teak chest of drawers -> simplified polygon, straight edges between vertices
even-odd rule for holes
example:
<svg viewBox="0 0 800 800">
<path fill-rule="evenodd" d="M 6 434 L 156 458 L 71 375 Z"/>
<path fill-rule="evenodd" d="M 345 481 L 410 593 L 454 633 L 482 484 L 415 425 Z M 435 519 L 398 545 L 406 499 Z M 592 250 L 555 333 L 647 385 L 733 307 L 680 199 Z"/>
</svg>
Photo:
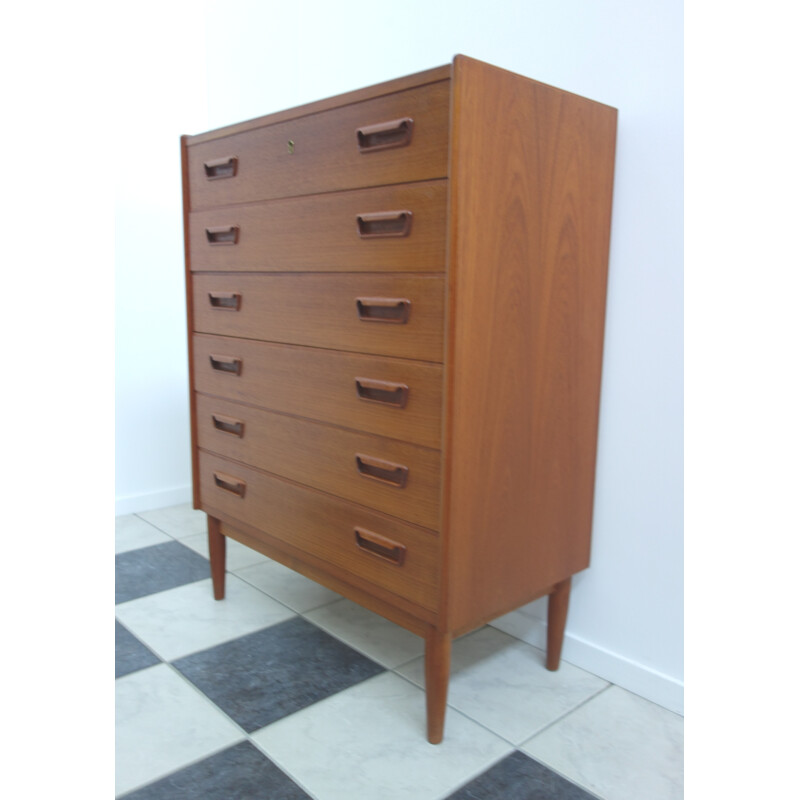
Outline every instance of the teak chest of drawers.
<svg viewBox="0 0 800 800">
<path fill-rule="evenodd" d="M 182 140 L 193 451 L 194 505 L 207 513 L 214 595 L 224 595 L 225 537 L 232 537 L 425 637 L 428 739 L 442 741 L 452 638 L 542 596 L 549 595 L 547 668 L 558 668 L 572 575 L 589 565 L 617 110 L 459 55 L 453 64 Z"/>
</svg>

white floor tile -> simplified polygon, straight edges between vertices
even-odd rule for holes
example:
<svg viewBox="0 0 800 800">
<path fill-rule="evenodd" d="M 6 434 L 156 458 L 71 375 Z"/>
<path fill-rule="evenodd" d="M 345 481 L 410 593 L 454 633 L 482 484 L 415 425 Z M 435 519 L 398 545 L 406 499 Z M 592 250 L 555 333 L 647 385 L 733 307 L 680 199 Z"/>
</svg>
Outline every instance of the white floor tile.
<svg viewBox="0 0 800 800">
<path fill-rule="evenodd" d="M 173 541 L 170 537 L 149 523 L 135 515 L 126 515 L 115 518 L 115 550 L 117 554 L 136 549 Z"/>
<path fill-rule="evenodd" d="M 612 686 L 602 693 L 526 743 L 521 749 L 577 783 L 608 800 L 681 800 L 683 796 L 683 720 L 680 716 L 616 686 Z"/>
<path fill-rule="evenodd" d="M 116 793 L 120 794 L 165 775 L 193 761 L 220 750 L 244 738 L 243 734 L 224 714 L 166 665 L 162 664 L 116 679 Z"/>
<path fill-rule="evenodd" d="M 345 598 L 310 612 L 304 616 L 322 628 L 384 666 L 393 668 L 419 656 L 424 653 L 424 643 L 422 638 Z"/>
<path fill-rule="evenodd" d="M 277 562 L 268 559 L 259 564 L 237 570 L 236 574 L 244 580 L 298 612 L 302 613 L 341 598 L 341 596 Z"/>
<path fill-rule="evenodd" d="M 269 561 L 267 557 L 255 550 L 227 537 L 226 542 L 226 571 L 233 571 L 248 566 Z M 208 539 L 207 532 L 196 534 L 181 539 L 181 543 L 209 559 Z"/>
<path fill-rule="evenodd" d="M 225 600 L 214 601 L 210 579 L 193 583 L 133 600 L 116 606 L 116 616 L 132 633 L 165 660 L 171 660 L 213 646 L 285 620 L 295 615 L 293 611 L 233 575 L 227 575 Z"/>
<path fill-rule="evenodd" d="M 448 702 L 454 707 L 515 744 L 521 743 L 607 686 L 607 682 L 563 661 L 557 672 L 549 672 L 544 665 L 545 656 L 542 651 L 491 627 L 485 627 L 458 640 L 453 645 Z M 397 670 L 419 685 L 424 686 L 424 661 L 420 659 Z"/>
<path fill-rule="evenodd" d="M 435 800 L 465 781 L 480 773 L 513 749 L 508 744 L 452 709 L 448 709 L 443 744 L 433 746 L 427 742 L 425 731 L 425 700 L 423 691 L 391 673 L 383 673 L 256 732 L 252 738 L 276 764 L 293 776 L 318 800 Z"/>
<path fill-rule="evenodd" d="M 207 518 L 205 512 L 193 510 L 191 502 L 170 507 L 143 512 L 138 512 L 138 516 L 154 525 L 165 533 L 177 539 L 196 534 L 207 532 Z"/>
</svg>

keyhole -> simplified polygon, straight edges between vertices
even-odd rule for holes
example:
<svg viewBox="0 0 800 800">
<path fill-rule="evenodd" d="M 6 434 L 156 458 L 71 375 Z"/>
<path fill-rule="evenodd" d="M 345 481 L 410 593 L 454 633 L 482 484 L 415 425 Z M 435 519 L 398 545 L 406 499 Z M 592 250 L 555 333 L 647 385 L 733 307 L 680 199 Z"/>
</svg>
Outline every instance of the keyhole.
<svg viewBox="0 0 800 800">
<path fill-rule="evenodd" d="M 289 154 L 293 154 L 294 152 L 295 144 L 293 140 L 288 140 L 287 145 Z"/>
</svg>

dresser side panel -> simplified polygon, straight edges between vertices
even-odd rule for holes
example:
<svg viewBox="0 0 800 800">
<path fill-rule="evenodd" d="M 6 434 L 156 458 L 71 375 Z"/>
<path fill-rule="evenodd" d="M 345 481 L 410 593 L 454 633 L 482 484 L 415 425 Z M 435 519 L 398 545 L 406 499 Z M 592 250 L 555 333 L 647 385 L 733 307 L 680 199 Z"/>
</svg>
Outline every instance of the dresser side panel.
<svg viewBox="0 0 800 800">
<path fill-rule="evenodd" d="M 617 110 L 460 56 L 454 66 L 450 212 L 448 337 L 446 372 L 445 455 L 443 523 L 448 555 L 448 627 L 462 630 L 533 599 L 550 586 L 589 565 Z"/>
<path fill-rule="evenodd" d="M 182 196 L 183 230 L 184 239 L 187 334 L 191 443 L 193 508 L 200 509 L 199 482 L 199 469 L 197 447 L 197 418 L 194 388 L 195 383 L 193 343 L 194 311 L 189 217 L 191 204 L 190 199 L 189 165 L 187 141 L 189 137 L 183 135 L 181 140 Z"/>
</svg>

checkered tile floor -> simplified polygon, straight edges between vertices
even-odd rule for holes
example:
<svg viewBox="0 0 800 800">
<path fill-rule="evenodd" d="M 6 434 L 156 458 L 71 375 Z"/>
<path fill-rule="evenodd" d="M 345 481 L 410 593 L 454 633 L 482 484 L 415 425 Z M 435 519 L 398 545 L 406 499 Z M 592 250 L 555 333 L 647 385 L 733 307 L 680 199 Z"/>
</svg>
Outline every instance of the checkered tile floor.
<svg viewBox="0 0 800 800">
<path fill-rule="evenodd" d="M 117 518 L 116 609 L 116 796 L 128 800 L 297 800 L 308 798 L 319 800 L 551 800 L 676 800 L 682 797 L 683 718 L 565 662 L 556 674 L 545 671 L 542 651 L 488 626 L 455 642 L 444 743 L 435 747 L 426 742 L 421 639 L 237 543 L 229 541 L 226 600 L 213 601 L 209 576 L 204 515 L 185 505 Z"/>
</svg>

